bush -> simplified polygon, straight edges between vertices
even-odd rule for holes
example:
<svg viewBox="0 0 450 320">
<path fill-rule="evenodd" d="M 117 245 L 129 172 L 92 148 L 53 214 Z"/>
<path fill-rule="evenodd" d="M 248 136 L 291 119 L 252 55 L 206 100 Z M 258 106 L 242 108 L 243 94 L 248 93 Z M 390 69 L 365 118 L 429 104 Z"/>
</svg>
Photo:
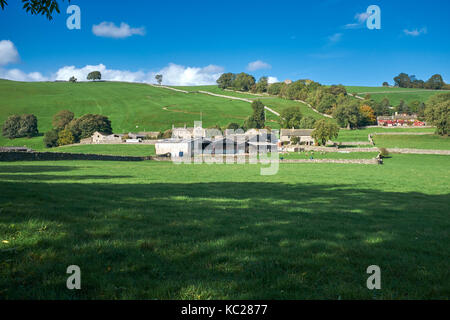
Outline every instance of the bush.
<svg viewBox="0 0 450 320">
<path fill-rule="evenodd" d="M 58 130 L 54 129 L 51 130 L 46 132 L 44 136 L 44 143 L 47 148 L 57 147 L 58 145 Z"/>
<path fill-rule="evenodd" d="M 3 136 L 8 137 L 6 138 L 12 139 L 24 137 L 28 137 L 30 138 L 38 135 L 38 125 L 36 116 L 32 114 L 25 114 L 20 116 L 18 115 L 13 115 L 9 117 L 5 122 L 3 126 L 2 132 Z"/>
<path fill-rule="evenodd" d="M 72 144 L 75 142 L 75 139 L 72 133 L 69 129 L 64 129 L 58 133 L 58 145 L 60 146 Z"/>
</svg>

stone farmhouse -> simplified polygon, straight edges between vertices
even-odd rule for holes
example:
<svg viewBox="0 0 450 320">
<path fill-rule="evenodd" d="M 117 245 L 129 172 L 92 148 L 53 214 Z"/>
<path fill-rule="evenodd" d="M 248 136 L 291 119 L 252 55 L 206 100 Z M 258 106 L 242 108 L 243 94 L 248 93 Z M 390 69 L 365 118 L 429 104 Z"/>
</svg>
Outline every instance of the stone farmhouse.
<svg viewBox="0 0 450 320">
<path fill-rule="evenodd" d="M 312 135 L 313 129 L 281 129 L 280 134 L 280 142 L 284 143 L 285 142 L 290 142 L 292 137 L 298 137 L 300 140 L 299 144 L 306 145 L 313 145 L 315 144 L 315 140 L 313 139 L 311 135 Z"/>
</svg>

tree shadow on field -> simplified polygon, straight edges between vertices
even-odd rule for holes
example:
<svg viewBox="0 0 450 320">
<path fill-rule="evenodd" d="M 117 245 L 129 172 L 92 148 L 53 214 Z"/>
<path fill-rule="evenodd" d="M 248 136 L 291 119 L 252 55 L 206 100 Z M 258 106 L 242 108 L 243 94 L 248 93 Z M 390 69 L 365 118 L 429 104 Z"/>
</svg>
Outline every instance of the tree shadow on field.
<svg viewBox="0 0 450 320">
<path fill-rule="evenodd" d="M 0 182 L 0 234 L 2 239 L 9 239 L 10 245 L 0 247 L 0 297 L 28 299 L 200 299 L 291 299 L 324 298 L 328 299 L 379 298 L 446 298 L 449 292 L 448 276 L 449 232 L 448 206 L 450 195 L 428 195 L 416 192 L 405 193 L 358 189 L 351 185 L 288 184 L 263 182 L 214 183 L 89 184 L 22 182 Z M 383 274 L 383 290 L 377 294 L 365 288 L 367 277 L 366 268 L 373 264 L 381 266 Z M 79 265 L 82 271 L 82 290 L 66 290 L 66 267 L 73 264 Z"/>
</svg>

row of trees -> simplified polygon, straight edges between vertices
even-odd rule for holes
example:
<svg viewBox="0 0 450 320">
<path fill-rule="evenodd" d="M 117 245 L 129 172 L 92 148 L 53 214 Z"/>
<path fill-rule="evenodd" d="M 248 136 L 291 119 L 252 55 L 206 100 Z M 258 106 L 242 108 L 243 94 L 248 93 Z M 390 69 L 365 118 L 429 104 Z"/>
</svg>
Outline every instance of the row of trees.
<svg viewBox="0 0 450 320">
<path fill-rule="evenodd" d="M 2 129 L 2 135 L 8 139 L 12 139 L 26 137 L 30 138 L 39 135 L 38 128 L 38 124 L 37 117 L 32 114 L 24 114 L 22 115 L 12 115 L 7 118 L 4 123 Z"/>
<path fill-rule="evenodd" d="M 417 79 L 415 75 L 409 75 L 405 73 L 401 73 L 393 79 L 396 86 L 403 88 L 421 88 L 437 90 L 444 89 L 450 89 L 450 85 L 445 83 L 441 75 L 440 74 L 436 74 L 430 77 L 426 82 L 422 80 Z M 386 81 L 382 86 L 386 86 Z"/>
<path fill-rule="evenodd" d="M 63 110 L 54 115 L 52 123 L 53 129 L 45 133 L 44 138 L 44 143 L 47 148 L 76 143 L 85 138 L 91 137 L 94 132 L 98 131 L 107 134 L 112 134 L 111 121 L 106 116 L 95 114 L 86 114 L 79 118 L 74 118 L 74 113 L 68 110 Z"/>
</svg>

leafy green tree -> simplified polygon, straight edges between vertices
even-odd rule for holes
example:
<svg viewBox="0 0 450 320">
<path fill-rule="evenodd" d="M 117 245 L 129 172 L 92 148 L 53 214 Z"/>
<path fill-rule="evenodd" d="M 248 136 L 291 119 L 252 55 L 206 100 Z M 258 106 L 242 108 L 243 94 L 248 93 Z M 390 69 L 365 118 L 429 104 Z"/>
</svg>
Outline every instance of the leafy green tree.
<svg viewBox="0 0 450 320">
<path fill-rule="evenodd" d="M 335 118 L 337 122 L 341 127 L 354 128 L 358 126 L 360 122 L 361 116 L 359 108 L 359 103 L 356 101 L 348 101 L 347 103 L 337 106 L 333 113 L 333 118 Z"/>
<path fill-rule="evenodd" d="M 67 145 L 75 143 L 75 139 L 72 133 L 69 129 L 65 129 L 58 132 L 58 138 L 57 142 L 59 146 Z"/>
<path fill-rule="evenodd" d="M 410 109 L 409 107 L 404 100 L 401 100 L 399 104 L 396 108 L 395 110 L 400 114 L 410 114 Z"/>
<path fill-rule="evenodd" d="M 3 136 L 7 138 L 12 139 L 24 137 L 29 137 L 37 136 L 39 132 L 38 131 L 38 125 L 36 116 L 32 114 L 26 114 L 22 115 L 13 115 L 7 118 L 3 126 L 2 131 Z"/>
<path fill-rule="evenodd" d="M 333 86 L 329 87 L 327 91 L 331 94 L 332 94 L 336 96 L 341 95 L 339 94 L 347 95 L 347 92 L 344 86 L 342 85 L 331 85 Z"/>
<path fill-rule="evenodd" d="M 157 81 L 160 86 L 161 84 L 163 79 L 163 75 L 159 74 L 158 73 L 155 77 L 155 78 Z"/>
<path fill-rule="evenodd" d="M 69 82 L 74 83 L 78 82 L 77 81 L 77 77 L 76 79 L 73 75 L 71 78 L 70 76 Z"/>
<path fill-rule="evenodd" d="M 325 120 L 323 119 L 316 122 L 315 128 L 312 133 L 312 136 L 319 145 L 325 146 L 327 142 L 328 141 L 337 138 L 339 133 L 339 128 L 336 124 Z"/>
<path fill-rule="evenodd" d="M 60 11 L 58 1 L 54 0 L 22 0 L 23 6 L 22 6 L 24 10 L 32 15 L 45 15 L 49 21 L 53 19 L 53 12 L 56 11 L 59 15 Z M 4 10 L 7 5 L 7 0 L 0 0 L 0 7 Z M 70 3 L 70 0 L 67 1 Z"/>
<path fill-rule="evenodd" d="M 426 120 L 433 125 L 436 126 L 436 133 L 443 136 L 447 136 L 449 132 L 450 122 L 450 93 L 441 93 L 433 96 L 429 98 L 426 104 L 425 113 Z"/>
<path fill-rule="evenodd" d="M 382 86 L 385 87 L 389 87 L 389 83 L 385 81 L 386 82 L 383 82 Z"/>
<path fill-rule="evenodd" d="M 94 72 L 90 72 L 87 77 L 87 80 L 93 80 L 93 81 L 97 80 L 101 80 L 101 73 L 98 71 L 92 71 Z"/>
<path fill-rule="evenodd" d="M 271 95 L 279 95 L 281 91 L 281 89 L 285 84 L 281 82 L 276 82 L 278 83 L 273 83 L 268 86 L 268 93 Z"/>
<path fill-rule="evenodd" d="M 222 89 L 225 89 L 233 87 L 233 84 L 236 77 L 236 75 L 232 73 L 223 73 L 217 80 L 218 87 Z"/>
<path fill-rule="evenodd" d="M 57 147 L 58 145 L 58 140 L 59 136 L 58 135 L 59 131 L 55 129 L 51 129 L 53 130 L 48 131 L 45 133 L 43 141 L 44 141 L 44 145 L 48 148 Z"/>
<path fill-rule="evenodd" d="M 253 113 L 252 117 L 255 122 L 256 126 L 254 128 L 260 129 L 264 128 L 265 124 L 265 111 L 264 104 L 259 100 L 255 100 L 252 104 Z"/>
<path fill-rule="evenodd" d="M 311 117 L 303 117 L 301 121 L 300 122 L 300 128 L 303 129 L 314 129 L 316 121 L 317 120 Z"/>
<path fill-rule="evenodd" d="M 7 138 L 10 139 L 14 139 L 19 137 L 20 123 L 20 116 L 18 115 L 10 115 L 5 121 L 3 125 L 2 131 L 2 135 Z"/>
<path fill-rule="evenodd" d="M 442 76 L 439 74 L 435 74 L 425 83 L 425 87 L 428 89 L 432 89 L 437 90 L 441 89 L 445 86 L 445 82 L 443 80 Z"/>
<path fill-rule="evenodd" d="M 233 82 L 233 87 L 241 91 L 249 91 L 255 83 L 255 78 L 252 76 L 243 72 L 236 75 L 236 76 Z"/>
<path fill-rule="evenodd" d="M 32 114 L 25 114 L 20 117 L 20 128 L 18 133 L 19 137 L 26 137 L 30 138 L 38 135 L 39 134 L 38 129 L 38 121 L 36 116 Z"/>
<path fill-rule="evenodd" d="M 78 126 L 81 132 L 80 139 L 91 137 L 93 133 L 97 131 L 106 134 L 112 134 L 111 122 L 106 116 L 95 114 L 88 114 L 83 116 L 78 119 Z"/>
<path fill-rule="evenodd" d="M 264 76 L 262 77 L 261 77 L 255 87 L 255 92 L 262 93 L 263 93 L 267 92 L 268 86 L 268 77 Z"/>
<path fill-rule="evenodd" d="M 411 85 L 411 80 L 407 73 L 401 73 L 393 79 L 396 86 L 404 88 L 409 88 Z"/>
<path fill-rule="evenodd" d="M 54 115 L 54 116 L 52 120 L 52 124 L 55 129 L 60 130 L 64 129 L 74 118 L 74 113 L 68 110 L 63 110 Z"/>
<path fill-rule="evenodd" d="M 292 129 L 291 128 L 297 129 L 301 128 L 302 113 L 301 112 L 300 107 L 296 106 L 292 106 L 282 110 L 280 114 L 280 118 L 279 122 L 282 128 Z"/>
</svg>

